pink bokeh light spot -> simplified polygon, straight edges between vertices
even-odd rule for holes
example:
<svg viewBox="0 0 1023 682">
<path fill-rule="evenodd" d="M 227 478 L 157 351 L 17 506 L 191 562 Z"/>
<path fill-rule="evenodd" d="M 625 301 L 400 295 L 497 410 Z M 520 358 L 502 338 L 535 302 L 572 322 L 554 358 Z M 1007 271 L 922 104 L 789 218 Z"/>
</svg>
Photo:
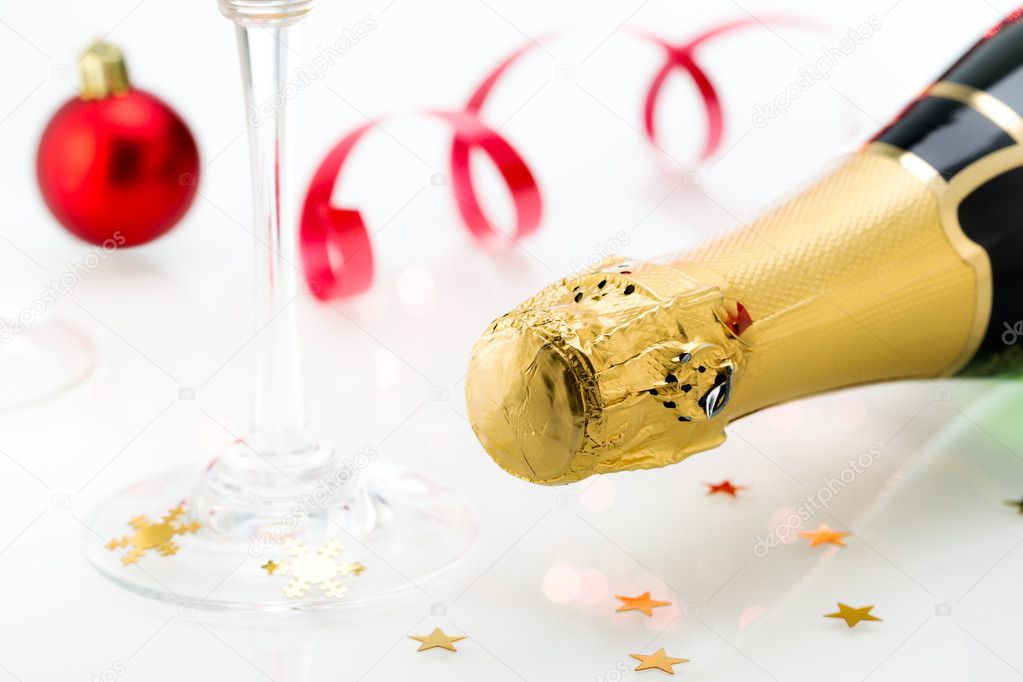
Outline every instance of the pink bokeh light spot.
<svg viewBox="0 0 1023 682">
<path fill-rule="evenodd" d="M 616 498 L 616 486 L 610 478 L 605 476 L 596 476 L 590 481 L 585 482 L 582 490 L 579 494 L 579 500 L 583 507 L 590 511 L 598 512 L 607 510 L 613 505 Z"/>
<path fill-rule="evenodd" d="M 580 587 L 576 599 L 581 603 L 587 605 L 592 605 L 600 603 L 607 597 L 608 587 L 608 582 L 606 576 L 601 572 L 591 569 L 587 569 L 579 573 Z"/>
<path fill-rule="evenodd" d="M 763 615 L 767 611 L 766 607 L 757 605 L 748 608 L 743 611 L 739 618 L 738 623 L 740 629 L 744 630 Z"/>
<path fill-rule="evenodd" d="M 867 412 L 867 406 L 865 401 L 857 395 L 839 395 L 832 398 L 829 405 L 829 414 L 831 422 L 838 428 L 844 430 L 852 430 L 860 428 L 866 422 Z"/>
<path fill-rule="evenodd" d="M 648 630 L 659 632 L 674 628 L 679 621 L 680 609 L 677 604 L 673 603 L 667 606 L 660 607 L 653 609 L 653 616 L 643 619 Z M 666 600 L 671 599 L 663 594 L 657 597 Z"/>
<path fill-rule="evenodd" d="M 802 424 L 804 407 L 798 403 L 787 403 L 774 407 L 770 408 L 764 412 L 764 417 L 771 428 L 778 431 L 785 432 L 793 431 Z"/>
<path fill-rule="evenodd" d="M 582 583 L 579 573 L 572 567 L 565 565 L 555 565 L 548 570 L 543 579 L 543 590 L 549 600 L 556 603 L 568 603 L 575 599 L 580 591 Z"/>
</svg>

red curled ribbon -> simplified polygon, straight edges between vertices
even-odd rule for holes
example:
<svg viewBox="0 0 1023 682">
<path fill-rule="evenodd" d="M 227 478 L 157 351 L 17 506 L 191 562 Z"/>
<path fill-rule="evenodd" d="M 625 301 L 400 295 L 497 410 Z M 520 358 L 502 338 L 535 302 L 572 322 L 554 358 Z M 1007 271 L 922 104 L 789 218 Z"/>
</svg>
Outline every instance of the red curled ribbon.
<svg viewBox="0 0 1023 682">
<path fill-rule="evenodd" d="M 679 68 L 690 74 L 702 98 L 707 118 L 707 134 L 704 147 L 700 156 L 700 161 L 705 161 L 714 155 L 720 146 L 724 131 L 724 119 L 720 98 L 716 89 L 704 70 L 697 64 L 692 55 L 692 43 L 678 47 L 657 40 L 667 53 L 667 59 L 652 81 L 645 99 L 643 116 L 646 135 L 652 144 L 657 146 L 657 138 L 655 122 L 657 103 L 668 77 L 674 69 Z"/>
<path fill-rule="evenodd" d="M 490 243 L 500 242 L 504 237 L 485 216 L 479 203 L 471 172 L 470 153 L 475 146 L 488 154 L 503 178 L 515 204 L 516 218 L 512 239 L 516 240 L 530 234 L 538 229 L 542 215 L 542 200 L 537 183 L 528 167 L 511 145 L 500 135 L 482 122 L 481 111 L 486 100 L 502 75 L 525 54 L 535 47 L 530 43 L 515 51 L 487 75 L 471 96 L 462 112 L 437 114 L 449 120 L 456 132 L 452 142 L 449 165 L 453 189 L 459 210 L 466 225 L 475 237 Z"/>
<path fill-rule="evenodd" d="M 351 132 L 330 151 L 317 170 L 309 186 L 301 213 L 300 232 L 300 254 L 307 282 L 312 293 L 323 300 L 364 292 L 371 284 L 374 270 L 369 234 L 359 211 L 334 207 L 330 202 L 335 181 L 354 146 L 374 124 L 366 124 Z"/>
<path fill-rule="evenodd" d="M 323 300 L 353 295 L 368 290 L 373 278 L 374 262 L 369 233 L 359 210 L 334 207 L 330 201 L 334 186 L 355 146 L 377 123 L 370 122 L 352 131 L 333 148 L 318 168 L 309 186 L 301 213 L 300 236 L 300 253 L 307 282 L 313 294 Z M 429 112 L 450 124 L 455 133 L 451 157 L 451 177 L 455 199 L 464 221 L 474 236 L 485 241 L 498 242 L 504 236 L 483 214 L 472 179 L 469 159 L 472 149 L 480 149 L 491 159 L 510 191 L 517 212 L 513 239 L 523 238 L 538 228 L 542 212 L 541 198 L 537 182 L 523 159 L 507 141 L 481 120 L 477 114 L 467 110 L 459 112 Z"/>
<path fill-rule="evenodd" d="M 645 134 L 652 145 L 658 146 L 655 117 L 659 99 L 668 78 L 675 69 L 689 73 L 702 99 L 706 115 L 707 135 L 699 160 L 705 161 L 711 158 L 720 148 L 724 135 L 724 120 L 722 103 L 716 88 L 704 69 L 697 63 L 694 54 L 697 48 L 714 38 L 743 28 L 770 23 L 790 25 L 801 28 L 811 28 L 812 23 L 800 18 L 779 16 L 768 19 L 741 18 L 714 26 L 685 43 L 678 45 L 667 42 L 655 35 L 639 32 L 638 35 L 660 46 L 666 52 L 665 61 L 652 80 L 645 98 L 643 116 Z"/>
<path fill-rule="evenodd" d="M 542 215 L 542 200 L 538 183 L 522 157 L 506 139 L 482 120 L 482 110 L 487 98 L 503 74 L 523 56 L 537 46 L 531 42 L 512 53 L 484 78 L 461 111 L 432 111 L 428 113 L 448 123 L 454 131 L 449 163 L 453 194 L 464 223 L 475 238 L 488 245 L 524 238 L 538 229 Z M 332 206 L 330 201 L 333 190 L 354 147 L 377 123 L 372 121 L 352 131 L 335 145 L 320 164 L 308 188 L 302 210 L 300 228 L 300 252 L 306 279 L 312 293 L 322 300 L 349 296 L 368 290 L 373 280 L 374 260 L 368 231 L 360 211 Z M 666 52 L 664 63 L 653 78 L 645 98 L 643 115 L 645 132 L 652 145 L 657 146 L 655 117 L 658 101 L 668 78 L 676 68 L 688 73 L 693 80 L 702 99 L 707 119 L 707 137 L 699 159 L 704 162 L 719 150 L 724 136 L 724 119 L 721 101 L 713 82 L 695 60 L 694 53 L 697 47 L 715 37 L 762 21 L 749 18 L 724 23 L 710 29 L 681 45 L 674 45 L 656 36 L 644 33 L 637 34 L 659 46 Z M 513 200 L 516 216 L 513 233 L 509 236 L 497 229 L 484 213 L 472 177 L 470 155 L 476 148 L 487 155 L 502 177 Z"/>
<path fill-rule="evenodd" d="M 482 122 L 477 113 L 468 110 L 454 113 L 437 112 L 435 114 L 450 122 L 455 131 L 450 160 L 450 167 L 453 190 L 460 212 L 468 228 L 475 237 L 486 242 L 499 243 L 508 238 L 485 217 L 478 200 L 470 168 L 470 153 L 475 147 L 487 154 L 501 175 L 512 197 L 516 213 L 515 227 L 511 239 L 516 240 L 532 233 L 539 227 L 542 214 L 542 201 L 538 185 L 530 170 L 519 154 L 502 136 Z"/>
</svg>

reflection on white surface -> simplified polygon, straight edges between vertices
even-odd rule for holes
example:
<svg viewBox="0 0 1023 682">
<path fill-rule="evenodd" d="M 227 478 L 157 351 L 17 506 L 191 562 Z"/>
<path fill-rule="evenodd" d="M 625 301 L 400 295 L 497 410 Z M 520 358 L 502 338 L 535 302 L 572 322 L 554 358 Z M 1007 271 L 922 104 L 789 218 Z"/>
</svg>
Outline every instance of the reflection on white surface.
<svg viewBox="0 0 1023 682">
<path fill-rule="evenodd" d="M 76 327 L 64 321 L 50 317 L 26 325 L 20 320 L 0 320 L 0 411 L 15 410 L 35 405 L 58 396 L 86 379 L 96 366 L 96 349 L 91 339 Z"/>
<path fill-rule="evenodd" d="M 435 281 L 432 275 L 427 269 L 420 267 L 414 267 L 402 271 L 398 276 L 396 283 L 399 297 L 403 303 L 405 312 L 414 318 L 422 318 L 434 312 L 437 303 Z"/>
</svg>

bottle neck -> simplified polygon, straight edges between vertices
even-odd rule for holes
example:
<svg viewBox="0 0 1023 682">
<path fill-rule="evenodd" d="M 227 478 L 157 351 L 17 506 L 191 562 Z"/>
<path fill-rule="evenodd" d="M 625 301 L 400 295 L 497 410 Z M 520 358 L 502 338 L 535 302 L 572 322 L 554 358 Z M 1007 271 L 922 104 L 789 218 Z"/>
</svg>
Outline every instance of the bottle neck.
<svg viewBox="0 0 1023 682">
<path fill-rule="evenodd" d="M 908 167 L 904 158 L 872 149 L 847 159 L 819 181 L 749 226 L 676 257 L 643 262 L 615 258 L 592 271 L 552 284 L 491 325 L 475 347 L 466 389 L 470 420 L 483 445 L 499 464 L 517 476 L 543 483 L 566 483 L 597 473 L 662 466 L 720 445 L 731 420 L 769 406 L 829 390 L 881 381 L 938 376 L 956 371 L 974 354 L 987 322 L 977 265 L 961 253 L 947 220 L 940 186 Z"/>
<path fill-rule="evenodd" d="M 869 151 L 850 157 L 816 183 L 741 230 L 683 254 L 676 265 L 704 281 L 711 280 L 727 298 L 743 303 L 754 322 L 737 339 L 741 361 L 733 394 L 732 418 L 784 401 L 842 387 L 888 380 L 941 376 L 959 370 L 976 351 L 977 274 L 953 245 L 943 223 L 938 198 L 928 185 L 893 158 Z"/>
</svg>

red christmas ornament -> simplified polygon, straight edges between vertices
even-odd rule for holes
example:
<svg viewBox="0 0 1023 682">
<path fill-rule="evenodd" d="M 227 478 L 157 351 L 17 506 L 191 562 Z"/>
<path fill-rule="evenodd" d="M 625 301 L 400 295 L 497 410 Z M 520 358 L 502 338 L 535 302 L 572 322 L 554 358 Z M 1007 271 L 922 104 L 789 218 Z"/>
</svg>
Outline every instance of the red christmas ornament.
<svg viewBox="0 0 1023 682">
<path fill-rule="evenodd" d="M 82 96 L 69 101 L 58 110 L 42 134 L 37 157 L 37 179 L 49 211 L 73 234 L 96 245 L 112 240 L 119 246 L 131 246 L 151 241 L 171 229 L 188 210 L 198 189 L 199 159 L 194 138 L 182 119 L 161 99 L 130 86 L 120 49 L 101 41 L 89 48 L 81 57 Z"/>
</svg>

